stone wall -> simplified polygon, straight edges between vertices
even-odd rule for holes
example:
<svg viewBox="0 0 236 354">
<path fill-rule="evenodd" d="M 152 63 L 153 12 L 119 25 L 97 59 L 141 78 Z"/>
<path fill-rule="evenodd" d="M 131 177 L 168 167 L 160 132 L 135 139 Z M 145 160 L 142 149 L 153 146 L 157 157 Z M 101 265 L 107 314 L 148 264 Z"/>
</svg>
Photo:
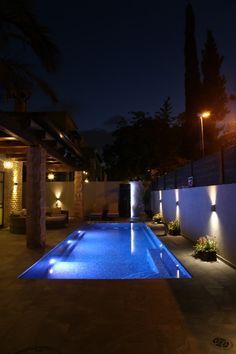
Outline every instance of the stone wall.
<svg viewBox="0 0 236 354">
<path fill-rule="evenodd" d="M 17 211 L 22 209 L 22 178 L 23 164 L 22 162 L 12 161 L 13 165 L 11 169 L 4 169 L 2 160 L 0 163 L 0 168 L 1 172 L 4 172 L 4 227 L 7 227 L 9 224 L 9 216 L 13 211 Z"/>
</svg>

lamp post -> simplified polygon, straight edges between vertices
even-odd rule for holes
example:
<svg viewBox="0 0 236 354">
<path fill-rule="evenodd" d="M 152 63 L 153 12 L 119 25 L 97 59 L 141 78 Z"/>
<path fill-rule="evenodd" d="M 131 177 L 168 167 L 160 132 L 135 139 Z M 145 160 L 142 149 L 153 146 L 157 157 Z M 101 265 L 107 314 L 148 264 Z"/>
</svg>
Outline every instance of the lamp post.
<svg viewBox="0 0 236 354">
<path fill-rule="evenodd" d="M 206 112 L 203 112 L 199 114 L 201 129 L 201 138 L 202 154 L 203 158 L 205 153 L 204 138 L 204 134 L 203 123 L 203 119 L 209 118 L 210 116 L 210 112 L 208 111 L 204 111 Z"/>
</svg>

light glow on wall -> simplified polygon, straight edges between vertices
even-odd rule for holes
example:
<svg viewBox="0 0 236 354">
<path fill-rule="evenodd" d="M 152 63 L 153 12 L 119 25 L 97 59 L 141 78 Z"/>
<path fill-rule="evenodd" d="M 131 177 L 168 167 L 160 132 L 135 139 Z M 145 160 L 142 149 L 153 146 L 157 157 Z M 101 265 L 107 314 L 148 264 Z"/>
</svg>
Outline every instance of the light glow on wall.
<svg viewBox="0 0 236 354">
<path fill-rule="evenodd" d="M 159 211 L 163 216 L 163 212 L 162 199 L 162 192 L 163 191 L 159 190 Z"/>
<path fill-rule="evenodd" d="M 54 190 L 54 192 L 56 199 L 60 199 L 62 192 L 62 188 L 61 188 L 57 186 Z"/>
<path fill-rule="evenodd" d="M 216 205 L 217 199 L 217 186 L 213 185 L 207 187 L 207 190 L 210 201 L 209 206 L 210 211 L 210 215 L 208 227 L 209 232 L 210 236 L 217 237 L 217 238 L 219 242 L 222 237 L 221 232 L 221 228 L 220 221 L 219 217 L 217 213 L 217 209 Z"/>
<path fill-rule="evenodd" d="M 220 234 L 220 221 L 217 213 L 216 212 L 212 212 L 209 220 L 209 232 L 211 236 L 218 236 L 216 235 Z"/>
<path fill-rule="evenodd" d="M 139 193 L 138 183 L 136 182 L 129 182 L 130 186 L 130 212 L 131 218 L 138 216 L 136 214 L 135 216 L 135 211 L 138 204 L 139 197 Z"/>
<path fill-rule="evenodd" d="M 179 205 L 179 190 L 177 189 L 175 189 L 175 193 L 176 207 L 176 219 L 179 219 L 180 214 Z"/>
<path fill-rule="evenodd" d="M 217 187 L 214 185 L 212 186 L 207 187 L 208 194 L 210 199 L 211 205 L 215 205 L 216 203 L 217 191 Z"/>
</svg>

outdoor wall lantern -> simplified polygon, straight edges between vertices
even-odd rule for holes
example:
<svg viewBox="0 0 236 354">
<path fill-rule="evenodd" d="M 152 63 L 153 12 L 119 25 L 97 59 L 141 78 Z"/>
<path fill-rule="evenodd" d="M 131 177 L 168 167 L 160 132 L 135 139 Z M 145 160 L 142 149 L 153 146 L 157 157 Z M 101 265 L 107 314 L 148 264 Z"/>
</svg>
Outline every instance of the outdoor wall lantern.
<svg viewBox="0 0 236 354">
<path fill-rule="evenodd" d="M 216 211 L 216 204 L 212 204 L 211 207 L 211 211 L 214 212 Z"/>
<path fill-rule="evenodd" d="M 13 162 L 8 160 L 5 160 L 3 163 L 4 169 L 12 169 L 13 167 Z"/>
</svg>

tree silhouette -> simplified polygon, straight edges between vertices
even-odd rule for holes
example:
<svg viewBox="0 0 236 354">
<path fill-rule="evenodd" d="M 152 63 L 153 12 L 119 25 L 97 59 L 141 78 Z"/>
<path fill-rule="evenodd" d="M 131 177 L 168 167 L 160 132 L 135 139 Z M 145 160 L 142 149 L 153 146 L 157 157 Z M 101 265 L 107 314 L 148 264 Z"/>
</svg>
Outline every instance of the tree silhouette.
<svg viewBox="0 0 236 354">
<path fill-rule="evenodd" d="M 185 56 L 185 113 L 183 116 L 183 133 L 184 137 L 183 142 L 183 152 L 184 156 L 191 159 L 198 156 L 199 150 L 198 143 L 199 145 L 199 121 L 197 118 L 197 114 L 199 111 L 200 100 L 201 84 L 198 59 L 197 52 L 197 48 L 195 36 L 195 19 L 193 10 L 192 6 L 188 1 L 186 8 L 185 40 L 184 54 Z"/>
<path fill-rule="evenodd" d="M 104 161 L 105 159 L 107 173 L 110 180 L 143 179 L 150 179 L 150 174 L 151 170 L 155 170 L 159 173 L 167 172 L 179 164 L 179 144 L 180 128 L 177 126 L 171 126 L 168 124 L 169 110 L 170 107 L 168 102 L 168 107 L 165 105 L 160 108 L 160 116 L 156 114 L 153 118 L 144 112 L 130 112 L 132 115 L 128 121 L 126 118 L 126 124 L 119 125 L 113 133 L 114 140 L 112 144 L 105 146 L 103 153 Z M 165 114 L 168 112 L 168 118 Z"/>
<path fill-rule="evenodd" d="M 211 113 L 210 119 L 206 123 L 204 127 L 204 132 L 206 144 L 206 152 L 210 153 L 211 152 L 216 150 L 217 146 L 217 138 L 218 134 L 217 123 L 223 120 L 228 112 L 227 105 L 229 98 L 226 92 L 226 82 L 225 77 L 221 74 L 221 70 L 224 58 L 219 53 L 212 32 L 208 30 L 207 37 L 204 48 L 202 52 L 202 65 L 203 83 L 202 90 L 203 94 L 202 101 L 203 108 L 209 110 Z"/>
<path fill-rule="evenodd" d="M 15 99 L 17 109 L 24 105 L 26 98 L 31 95 L 34 83 L 47 95 L 56 102 L 56 95 L 46 82 L 33 72 L 31 65 L 27 62 L 20 60 L 15 54 L 16 49 L 21 51 L 21 55 L 24 48 L 30 49 L 40 61 L 44 69 L 49 72 L 53 72 L 58 68 L 59 51 L 55 44 L 51 40 L 48 29 L 39 22 L 33 10 L 32 1 L 26 0 L 0 0 L 0 46 L 1 50 L 0 63 L 0 88 L 5 97 Z"/>
<path fill-rule="evenodd" d="M 173 111 L 173 107 L 171 102 L 171 98 L 168 96 L 164 101 L 158 112 L 156 112 L 156 117 L 158 117 L 165 122 L 170 127 L 174 126 L 174 125 L 178 124 L 178 120 L 177 117 L 173 117 L 172 113 Z"/>
</svg>

